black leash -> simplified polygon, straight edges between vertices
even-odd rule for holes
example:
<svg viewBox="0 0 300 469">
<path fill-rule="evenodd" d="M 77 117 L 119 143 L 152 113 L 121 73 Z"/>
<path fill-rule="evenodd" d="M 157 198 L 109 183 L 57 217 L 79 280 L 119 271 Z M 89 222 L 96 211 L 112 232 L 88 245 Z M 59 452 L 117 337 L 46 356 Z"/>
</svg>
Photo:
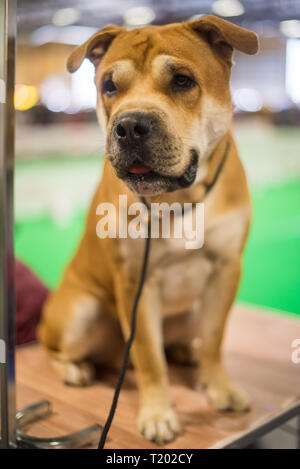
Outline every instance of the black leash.
<svg viewBox="0 0 300 469">
<path fill-rule="evenodd" d="M 105 423 L 98 446 L 98 449 L 103 449 L 105 445 L 108 432 L 109 432 L 116 410 L 119 396 L 125 376 L 128 364 L 130 351 L 135 336 L 137 309 L 145 281 L 149 255 L 151 235 L 148 229 L 148 235 L 146 239 L 146 243 L 145 248 L 142 268 L 139 285 L 137 291 L 134 301 L 131 316 L 131 330 L 129 338 L 126 344 L 121 370 L 118 379 L 113 398 L 109 414 Z M 220 164 L 219 165 L 212 181 L 206 186 L 205 197 L 211 190 L 215 184 L 224 166 L 229 151 L 230 145 L 229 140 L 226 145 L 225 151 Z M 147 206 L 145 199 L 141 198 L 142 202 Z"/>
<path fill-rule="evenodd" d="M 118 401 L 119 396 L 124 379 L 128 364 L 130 351 L 134 338 L 136 326 L 136 318 L 138 305 L 139 301 L 143 288 L 145 282 L 150 248 L 150 243 L 151 237 L 149 232 L 146 241 L 143 262 L 139 285 L 137 291 L 134 301 L 131 316 L 131 330 L 130 335 L 125 348 L 122 366 L 117 383 L 114 394 L 109 414 L 105 423 L 100 439 L 98 446 L 98 449 L 103 449 L 106 441 L 107 435 L 114 417 Z"/>
</svg>

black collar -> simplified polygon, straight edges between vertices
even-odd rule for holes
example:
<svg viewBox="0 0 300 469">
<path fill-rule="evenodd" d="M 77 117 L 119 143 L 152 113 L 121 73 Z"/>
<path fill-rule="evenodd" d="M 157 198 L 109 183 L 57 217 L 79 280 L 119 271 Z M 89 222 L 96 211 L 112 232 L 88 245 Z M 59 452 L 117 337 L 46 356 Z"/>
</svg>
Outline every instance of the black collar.
<svg viewBox="0 0 300 469">
<path fill-rule="evenodd" d="M 227 159 L 230 147 L 230 141 L 228 140 L 226 144 L 225 150 L 221 161 L 217 169 L 211 182 L 207 183 L 201 183 L 205 185 L 205 193 L 203 199 L 204 200 L 205 198 L 215 185 L 223 169 Z M 145 198 L 141 196 L 140 199 L 144 205 L 145 204 L 148 208 L 148 205 Z M 191 202 L 193 208 L 193 206 L 198 202 Z"/>
<path fill-rule="evenodd" d="M 229 152 L 230 146 L 230 141 L 228 140 L 226 144 L 226 147 L 221 161 L 219 165 L 211 182 L 207 184 L 204 183 L 206 187 L 204 198 L 205 198 L 208 193 L 212 190 L 215 185 L 224 166 Z"/>
</svg>

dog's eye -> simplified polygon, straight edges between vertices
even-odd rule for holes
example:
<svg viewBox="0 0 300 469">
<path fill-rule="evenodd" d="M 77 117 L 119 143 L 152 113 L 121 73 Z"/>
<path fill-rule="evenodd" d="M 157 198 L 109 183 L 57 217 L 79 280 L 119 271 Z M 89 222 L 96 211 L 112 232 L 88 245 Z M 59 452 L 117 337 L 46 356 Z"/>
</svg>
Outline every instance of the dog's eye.
<svg viewBox="0 0 300 469">
<path fill-rule="evenodd" d="M 117 90 L 117 89 L 112 79 L 108 79 L 104 81 L 102 85 L 102 92 L 103 94 L 107 94 L 109 96 L 113 95 Z"/>
<path fill-rule="evenodd" d="M 190 77 L 186 75 L 182 74 L 175 74 L 172 81 L 172 87 L 174 90 L 175 91 L 182 91 L 191 89 L 195 84 L 194 80 Z"/>
</svg>

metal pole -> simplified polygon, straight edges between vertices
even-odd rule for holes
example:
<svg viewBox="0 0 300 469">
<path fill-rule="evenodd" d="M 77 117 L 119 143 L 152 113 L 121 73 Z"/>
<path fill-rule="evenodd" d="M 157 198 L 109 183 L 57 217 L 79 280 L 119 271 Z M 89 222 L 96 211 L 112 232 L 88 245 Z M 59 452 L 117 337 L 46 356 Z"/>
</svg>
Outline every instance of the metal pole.
<svg viewBox="0 0 300 469">
<path fill-rule="evenodd" d="M 16 417 L 15 386 L 15 319 L 14 282 L 13 227 L 14 223 L 13 186 L 14 162 L 14 99 L 15 67 L 16 29 L 16 0 L 0 0 L 0 448 L 13 448 L 18 446 L 36 448 L 73 448 L 95 443 L 99 440 L 101 427 L 96 424 L 79 431 L 59 437 L 47 438 L 42 438 L 30 436 L 22 432 L 21 428 L 24 423 L 32 422 L 39 418 L 46 417 L 52 413 L 51 404 L 47 401 L 41 401 L 18 412 Z"/>
<path fill-rule="evenodd" d="M 0 412 L 1 416 L 0 429 L 0 448 L 16 447 L 16 417 L 15 394 L 15 360 L 14 351 L 15 347 L 14 320 L 14 268 L 13 245 L 13 183 L 14 161 L 14 90 L 16 27 L 16 0 L 0 0 L 0 399 Z"/>
</svg>

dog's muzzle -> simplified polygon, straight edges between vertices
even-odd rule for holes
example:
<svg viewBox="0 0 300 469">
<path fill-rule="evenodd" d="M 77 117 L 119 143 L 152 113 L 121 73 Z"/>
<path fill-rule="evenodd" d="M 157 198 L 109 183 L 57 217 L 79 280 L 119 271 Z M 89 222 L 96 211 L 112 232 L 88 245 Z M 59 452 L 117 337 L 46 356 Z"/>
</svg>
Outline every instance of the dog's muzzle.
<svg viewBox="0 0 300 469">
<path fill-rule="evenodd" d="M 152 195 L 172 191 L 190 186 L 194 181 L 197 173 L 198 155 L 195 150 L 190 150 L 190 158 L 188 166 L 181 174 L 176 175 L 176 164 L 182 166 L 182 151 L 178 141 L 167 130 L 162 118 L 154 113 L 134 112 L 128 112 L 120 115 L 113 123 L 107 142 L 108 157 L 112 164 L 118 177 L 125 181 L 131 190 L 141 195 Z"/>
</svg>

